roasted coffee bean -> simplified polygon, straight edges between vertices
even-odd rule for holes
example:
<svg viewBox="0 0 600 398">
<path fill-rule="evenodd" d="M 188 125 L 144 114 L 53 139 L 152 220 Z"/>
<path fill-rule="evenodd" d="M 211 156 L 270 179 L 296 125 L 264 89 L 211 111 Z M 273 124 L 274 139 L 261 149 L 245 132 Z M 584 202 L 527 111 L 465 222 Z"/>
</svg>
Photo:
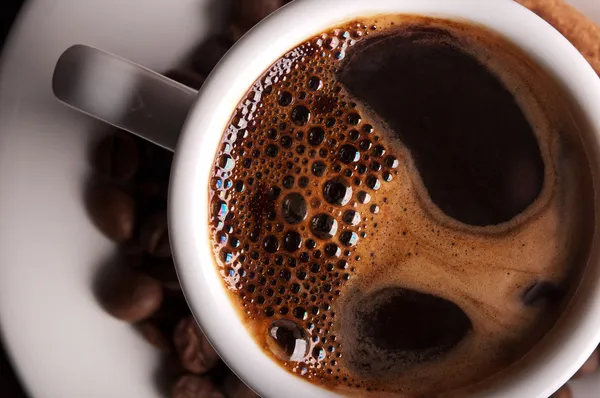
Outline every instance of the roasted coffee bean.
<svg viewBox="0 0 600 398">
<path fill-rule="evenodd" d="M 220 358 L 208 341 L 196 323 L 193 317 L 189 316 L 181 320 L 175 329 L 173 338 L 175 346 L 180 358 L 182 365 L 186 370 L 196 374 L 203 374 L 210 370 L 216 365 Z"/>
<path fill-rule="evenodd" d="M 214 67 L 226 53 L 230 46 L 227 39 L 217 36 L 213 36 L 201 44 L 194 53 L 192 60 L 192 66 L 195 72 L 208 76 Z"/>
<path fill-rule="evenodd" d="M 140 238 L 141 243 L 147 253 L 153 256 L 161 258 L 167 258 L 171 256 L 171 249 L 169 239 L 167 220 L 167 216 L 166 212 L 159 212 L 149 217 L 144 223 L 141 229 Z"/>
<path fill-rule="evenodd" d="M 591 356 L 578 371 L 573 378 L 580 378 L 588 376 L 598 371 L 600 364 L 600 350 L 597 348 Z"/>
<path fill-rule="evenodd" d="M 226 377 L 223 387 L 224 392 L 227 398 L 260 398 L 259 396 L 241 381 L 233 372 L 229 372 Z"/>
<path fill-rule="evenodd" d="M 131 196 L 118 188 L 110 185 L 102 185 L 94 188 L 90 194 L 90 199 L 88 203 L 88 208 L 91 218 L 96 226 L 105 236 L 114 241 L 121 242 L 131 239 L 134 230 L 135 220 L 135 204 Z"/>
<path fill-rule="evenodd" d="M 565 385 L 550 397 L 551 398 L 572 398 L 573 396 L 572 392 L 569 386 L 567 385 Z"/>
<path fill-rule="evenodd" d="M 137 271 L 125 270 L 113 276 L 99 293 L 100 299 L 104 307 L 108 313 L 119 319 L 130 322 L 139 322 L 151 316 L 160 306 L 163 300 L 163 292 L 161 283 L 157 280 Z"/>
<path fill-rule="evenodd" d="M 174 69 L 167 72 L 165 76 L 173 80 L 186 86 L 194 89 L 199 90 L 204 83 L 205 79 L 203 76 L 191 70 L 185 69 Z"/>
<path fill-rule="evenodd" d="M 233 19 L 242 26 L 248 28 L 254 25 L 285 4 L 285 0 L 235 0 L 233 4 Z"/>
<path fill-rule="evenodd" d="M 169 341 L 161 330 L 154 322 L 150 321 L 144 321 L 136 325 L 138 330 L 147 342 L 159 350 L 163 352 L 171 352 L 171 345 Z"/>
<path fill-rule="evenodd" d="M 132 178 L 138 169 L 139 165 L 139 151 L 137 143 L 135 139 L 131 134 L 118 132 L 108 135 L 101 140 L 95 149 L 93 155 L 93 162 L 95 170 L 100 176 L 112 182 L 122 183 Z"/>
<path fill-rule="evenodd" d="M 224 395 L 217 389 L 209 378 L 201 377 L 193 375 L 183 375 L 178 379 L 173 388 L 171 398 L 224 398 Z"/>
</svg>

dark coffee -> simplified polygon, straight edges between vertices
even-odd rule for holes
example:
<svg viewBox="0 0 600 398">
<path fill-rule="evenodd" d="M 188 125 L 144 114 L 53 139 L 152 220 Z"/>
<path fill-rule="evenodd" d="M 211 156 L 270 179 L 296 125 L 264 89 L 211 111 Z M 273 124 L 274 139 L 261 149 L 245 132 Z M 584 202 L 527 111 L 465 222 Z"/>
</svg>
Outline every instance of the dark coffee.
<svg viewBox="0 0 600 398">
<path fill-rule="evenodd" d="M 244 320 L 260 346 L 286 369 L 316 384 L 336 390 L 379 396 L 385 393 L 430 396 L 453 391 L 458 395 L 517 361 L 548 332 L 564 308 L 585 267 L 592 237 L 594 213 L 592 176 L 584 148 L 585 128 L 557 83 L 510 43 L 481 27 L 451 21 L 411 16 L 389 16 L 350 23 L 317 36 L 289 51 L 255 82 L 235 111 L 216 156 L 210 190 L 212 243 L 219 270 Z"/>
</svg>

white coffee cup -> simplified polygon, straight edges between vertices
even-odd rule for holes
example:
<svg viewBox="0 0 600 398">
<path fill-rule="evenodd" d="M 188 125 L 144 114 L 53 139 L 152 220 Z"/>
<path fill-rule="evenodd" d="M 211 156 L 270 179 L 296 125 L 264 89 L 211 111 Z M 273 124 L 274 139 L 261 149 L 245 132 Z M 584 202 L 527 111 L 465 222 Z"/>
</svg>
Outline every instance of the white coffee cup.
<svg viewBox="0 0 600 398">
<path fill-rule="evenodd" d="M 562 36 L 548 24 L 533 13 L 510 0 L 297 0 L 268 17 L 241 39 L 215 68 L 193 102 L 196 93 L 111 55 L 109 59 L 132 76 L 125 85 L 122 72 L 116 80 L 113 71 L 98 67 L 95 59 L 79 66 L 87 71 L 68 89 L 61 86 L 61 71 L 69 62 L 59 60 L 54 85 L 58 97 L 79 109 L 173 149 L 176 130 L 169 139 L 136 116 L 113 108 L 113 100 L 108 108 L 95 86 L 108 85 L 114 89 L 112 95 L 125 98 L 135 83 L 153 78 L 152 88 L 142 94 L 148 96 L 169 93 L 170 107 L 159 109 L 160 99 L 153 105 L 154 119 L 172 119 L 174 127 L 180 126 L 187 106 L 191 107 L 177 144 L 170 191 L 169 210 L 171 240 L 179 277 L 193 313 L 210 341 L 224 360 L 238 376 L 263 397 L 331 397 L 340 395 L 310 383 L 286 371 L 265 354 L 248 332 L 229 297 L 213 257 L 209 236 L 208 191 L 210 173 L 222 134 L 236 106 L 256 79 L 282 55 L 300 43 L 334 26 L 353 19 L 381 14 L 412 14 L 457 19 L 481 25 L 509 39 L 554 76 L 581 111 L 582 119 L 594 133 L 593 147 L 589 148 L 595 175 L 598 170 L 600 134 L 600 80 L 581 54 Z M 568 308 L 552 331 L 520 361 L 496 376 L 475 396 L 484 397 L 546 398 L 566 382 L 588 358 L 600 341 L 600 266 L 596 242 L 584 279 Z M 173 121 L 173 102 L 179 112 Z"/>
</svg>

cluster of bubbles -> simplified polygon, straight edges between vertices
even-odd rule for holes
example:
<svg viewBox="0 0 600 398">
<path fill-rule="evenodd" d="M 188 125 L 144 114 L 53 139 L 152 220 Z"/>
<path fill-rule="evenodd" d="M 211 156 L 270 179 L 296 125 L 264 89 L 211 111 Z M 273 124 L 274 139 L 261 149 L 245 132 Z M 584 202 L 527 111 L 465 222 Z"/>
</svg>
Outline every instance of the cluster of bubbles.
<svg viewBox="0 0 600 398">
<path fill-rule="evenodd" d="M 336 315 L 331 309 L 345 282 L 351 279 L 361 260 L 354 250 L 377 226 L 377 216 L 385 203 L 384 186 L 397 176 L 398 159 L 388 151 L 377 131 L 335 79 L 335 74 L 348 49 L 377 28 L 354 23 L 350 29 L 337 29 L 298 46 L 280 59 L 254 84 L 239 105 L 224 135 L 214 166 L 210 190 L 212 243 L 224 281 L 236 295 L 250 324 L 269 325 L 262 336 L 273 355 L 292 371 L 304 376 L 352 384 L 352 380 L 340 373 L 339 360 L 343 354 L 334 329 Z"/>
</svg>

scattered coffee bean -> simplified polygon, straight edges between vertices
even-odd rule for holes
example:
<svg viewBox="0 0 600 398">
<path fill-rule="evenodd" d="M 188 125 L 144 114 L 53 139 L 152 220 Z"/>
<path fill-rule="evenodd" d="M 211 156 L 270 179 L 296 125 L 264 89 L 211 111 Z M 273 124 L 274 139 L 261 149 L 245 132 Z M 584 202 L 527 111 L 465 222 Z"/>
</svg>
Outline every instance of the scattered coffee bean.
<svg viewBox="0 0 600 398">
<path fill-rule="evenodd" d="M 120 132 L 111 134 L 103 138 L 97 146 L 93 154 L 94 169 L 100 176 L 112 182 L 122 183 L 132 178 L 138 169 L 139 165 L 139 150 L 135 139 L 131 134 Z"/>
<path fill-rule="evenodd" d="M 235 0 L 233 3 L 233 20 L 237 22 L 242 26 L 247 27 L 251 27 L 285 4 L 285 0 Z"/>
<path fill-rule="evenodd" d="M 135 223 L 135 204 L 132 197 L 115 186 L 102 185 L 94 188 L 90 194 L 90 199 L 88 205 L 89 213 L 94 223 L 103 234 L 110 239 L 117 242 L 122 242 L 130 239 L 133 234 Z"/>
<path fill-rule="evenodd" d="M 210 73 L 214 67 L 226 53 L 229 49 L 230 46 L 227 40 L 218 36 L 213 36 L 200 45 L 194 55 L 192 61 L 192 66 L 195 72 L 205 75 L 211 74 Z"/>
<path fill-rule="evenodd" d="M 205 79 L 202 75 L 198 74 L 193 71 L 186 69 L 173 69 L 166 73 L 165 76 L 175 81 L 193 89 L 198 90 L 201 88 L 204 83 Z"/>
<path fill-rule="evenodd" d="M 107 312 L 117 318 L 126 321 L 135 323 L 143 320 L 151 316 L 160 306 L 163 300 L 163 293 L 161 283 L 157 280 L 137 271 L 125 270 L 114 276 L 114 277 L 99 294 L 102 303 Z"/>
<path fill-rule="evenodd" d="M 166 212 L 160 212 L 149 217 L 143 225 L 141 229 L 140 240 L 142 245 L 147 253 L 153 256 L 161 258 L 167 258 L 171 256 L 171 249 L 169 239 L 167 220 L 167 216 Z"/>
<path fill-rule="evenodd" d="M 224 398 L 224 396 L 214 385 L 210 379 L 193 375 L 185 375 L 180 377 L 173 387 L 171 398 Z"/>
<path fill-rule="evenodd" d="M 159 350 L 163 352 L 171 352 L 171 345 L 169 341 L 161 330 L 154 322 L 150 321 L 144 321 L 136 325 L 138 330 L 147 342 Z"/>
<path fill-rule="evenodd" d="M 193 317 L 190 316 L 181 320 L 175 329 L 174 334 L 174 343 L 182 364 L 186 370 L 196 374 L 203 374 L 210 370 L 216 365 L 220 358 L 208 341 L 196 323 Z"/>
<path fill-rule="evenodd" d="M 582 378 L 590 375 L 598 371 L 600 367 L 600 349 L 596 349 L 590 357 L 578 371 L 574 377 L 577 378 Z"/>
</svg>

